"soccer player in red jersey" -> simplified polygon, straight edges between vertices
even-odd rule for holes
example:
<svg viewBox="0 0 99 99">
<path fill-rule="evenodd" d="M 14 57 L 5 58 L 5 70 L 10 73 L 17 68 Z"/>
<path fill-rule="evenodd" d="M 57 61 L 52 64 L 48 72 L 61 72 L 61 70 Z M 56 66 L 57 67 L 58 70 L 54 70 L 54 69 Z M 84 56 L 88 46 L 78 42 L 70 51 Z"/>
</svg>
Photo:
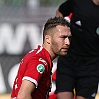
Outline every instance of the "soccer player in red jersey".
<svg viewBox="0 0 99 99">
<path fill-rule="evenodd" d="M 59 55 L 66 55 L 70 44 L 71 33 L 70 30 L 70 26 L 69 22 L 64 19 L 64 18 L 59 17 L 56 17 L 48 19 L 44 26 L 43 33 L 43 42 L 42 46 L 38 45 L 38 48 L 35 49 L 26 54 L 22 60 L 21 60 L 18 72 L 16 77 L 14 83 L 11 96 L 11 99 L 47 99 L 48 97 L 50 87 L 51 83 L 51 71 L 53 64 L 52 66 L 52 61 Z"/>
</svg>

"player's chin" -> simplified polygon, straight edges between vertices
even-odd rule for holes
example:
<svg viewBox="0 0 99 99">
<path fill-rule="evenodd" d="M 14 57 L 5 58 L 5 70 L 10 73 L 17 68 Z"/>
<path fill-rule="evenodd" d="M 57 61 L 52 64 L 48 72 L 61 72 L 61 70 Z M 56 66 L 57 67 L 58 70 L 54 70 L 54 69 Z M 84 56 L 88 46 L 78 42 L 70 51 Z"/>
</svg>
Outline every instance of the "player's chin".
<svg viewBox="0 0 99 99">
<path fill-rule="evenodd" d="M 63 51 L 59 54 L 62 56 L 66 55 L 67 53 L 67 51 Z"/>
</svg>

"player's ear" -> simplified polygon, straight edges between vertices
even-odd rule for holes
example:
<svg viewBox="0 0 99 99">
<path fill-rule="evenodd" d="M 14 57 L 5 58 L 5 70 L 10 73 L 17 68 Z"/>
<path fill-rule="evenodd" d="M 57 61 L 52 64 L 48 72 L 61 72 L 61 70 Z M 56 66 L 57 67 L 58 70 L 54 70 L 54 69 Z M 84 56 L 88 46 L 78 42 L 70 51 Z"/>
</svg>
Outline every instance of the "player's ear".
<svg viewBox="0 0 99 99">
<path fill-rule="evenodd" d="M 50 35 L 46 35 L 45 37 L 45 41 L 49 44 L 51 43 L 51 36 Z"/>
</svg>

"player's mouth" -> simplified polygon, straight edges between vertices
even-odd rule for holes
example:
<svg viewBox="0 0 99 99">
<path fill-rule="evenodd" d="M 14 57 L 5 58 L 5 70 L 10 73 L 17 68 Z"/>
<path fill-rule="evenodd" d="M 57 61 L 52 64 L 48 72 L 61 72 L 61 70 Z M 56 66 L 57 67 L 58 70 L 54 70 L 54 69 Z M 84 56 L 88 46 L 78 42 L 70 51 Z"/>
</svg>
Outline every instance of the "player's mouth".
<svg viewBox="0 0 99 99">
<path fill-rule="evenodd" d="M 68 48 L 62 48 L 61 51 L 67 52 L 68 50 Z"/>
</svg>

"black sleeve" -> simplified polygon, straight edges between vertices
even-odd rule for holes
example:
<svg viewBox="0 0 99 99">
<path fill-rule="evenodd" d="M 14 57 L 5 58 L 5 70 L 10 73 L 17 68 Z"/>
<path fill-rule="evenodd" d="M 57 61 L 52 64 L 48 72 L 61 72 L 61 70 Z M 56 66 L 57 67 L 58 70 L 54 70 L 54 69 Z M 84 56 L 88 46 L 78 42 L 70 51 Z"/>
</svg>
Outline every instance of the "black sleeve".
<svg viewBox="0 0 99 99">
<path fill-rule="evenodd" d="M 69 15 L 73 10 L 72 11 L 73 7 L 73 0 L 67 0 L 59 6 L 58 10 L 62 13 L 64 17 Z"/>
</svg>

